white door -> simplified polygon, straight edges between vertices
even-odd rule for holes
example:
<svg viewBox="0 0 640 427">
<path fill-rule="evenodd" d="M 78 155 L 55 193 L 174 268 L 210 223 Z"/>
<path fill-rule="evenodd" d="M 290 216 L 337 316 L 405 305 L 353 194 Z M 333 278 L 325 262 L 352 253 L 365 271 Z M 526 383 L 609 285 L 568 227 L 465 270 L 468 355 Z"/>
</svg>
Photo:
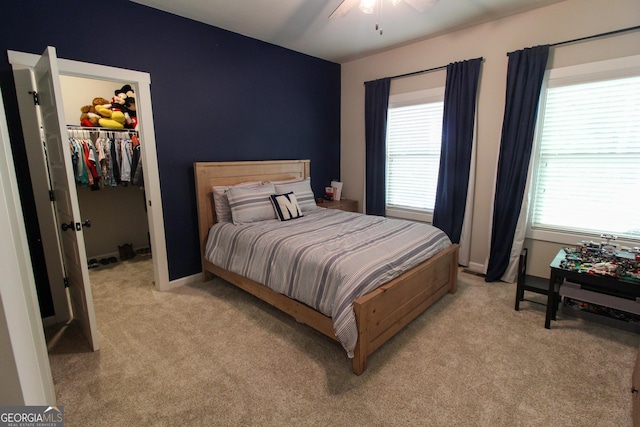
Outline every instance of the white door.
<svg viewBox="0 0 640 427">
<path fill-rule="evenodd" d="M 58 69 L 62 74 L 93 79 L 110 80 L 122 83 L 126 82 L 135 83 L 137 116 L 139 120 L 139 130 L 143 143 L 141 157 L 143 165 L 150 237 L 153 257 L 155 288 L 159 291 L 166 291 L 185 282 L 183 280 L 173 285 L 169 280 L 166 244 L 160 184 L 153 119 L 150 85 L 151 81 L 148 73 L 58 58 L 57 63 Z M 33 54 L 8 50 L 7 54 L 15 74 L 17 70 L 34 69 L 40 56 Z M 17 93 L 19 104 L 24 100 L 24 94 Z M 25 124 L 23 120 L 23 132 L 26 139 L 28 134 L 24 129 Z M 31 141 L 40 141 L 39 133 Z M 199 280 L 199 274 L 193 274 L 193 280 Z M 59 290 L 52 288 L 53 293 Z M 22 87 L 16 83 L 16 88 Z"/>
<path fill-rule="evenodd" d="M 47 146 L 51 184 L 55 200 L 54 204 L 57 218 L 67 280 L 74 318 L 94 351 L 99 349 L 93 301 L 90 285 L 80 211 L 76 192 L 73 168 L 70 153 L 64 115 L 55 47 L 48 47 L 38 61 L 34 69 L 38 98 L 41 112 L 44 135 Z"/>
</svg>

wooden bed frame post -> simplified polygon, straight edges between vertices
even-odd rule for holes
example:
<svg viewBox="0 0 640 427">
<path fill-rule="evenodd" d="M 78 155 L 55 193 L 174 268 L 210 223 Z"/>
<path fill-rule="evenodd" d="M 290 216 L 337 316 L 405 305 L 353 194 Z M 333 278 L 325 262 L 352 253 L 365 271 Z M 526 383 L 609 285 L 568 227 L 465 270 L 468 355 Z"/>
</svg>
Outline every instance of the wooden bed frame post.
<svg viewBox="0 0 640 427">
<path fill-rule="evenodd" d="M 451 287 L 450 288 L 449 293 L 454 294 L 457 292 L 457 279 L 459 263 L 458 264 L 459 256 L 459 246 L 457 243 L 458 249 L 452 254 L 452 258 L 450 276 Z"/>
<path fill-rule="evenodd" d="M 367 356 L 369 353 L 368 349 L 369 335 L 370 316 L 367 310 L 360 304 L 354 302 L 354 311 L 358 328 L 358 340 L 354 351 L 353 364 L 353 373 L 360 376 L 367 368 Z"/>
</svg>

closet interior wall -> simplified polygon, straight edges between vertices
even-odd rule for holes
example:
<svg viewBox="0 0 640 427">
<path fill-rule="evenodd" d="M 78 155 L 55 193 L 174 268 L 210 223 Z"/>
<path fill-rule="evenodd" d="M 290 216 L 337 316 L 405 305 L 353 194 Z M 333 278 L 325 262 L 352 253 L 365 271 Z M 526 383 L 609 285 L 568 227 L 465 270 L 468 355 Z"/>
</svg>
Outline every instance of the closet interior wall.
<svg viewBox="0 0 640 427">
<path fill-rule="evenodd" d="M 78 200 L 83 221 L 90 220 L 91 226 L 83 229 L 87 259 L 119 258 L 118 247 L 127 244 L 132 244 L 134 250 L 149 248 L 149 234 L 148 221 L 145 205 L 144 188 L 129 183 L 125 186 L 120 184 L 116 187 L 103 186 L 99 191 L 77 185 Z M 122 85 L 112 82 L 67 76 L 61 76 L 60 80 L 63 96 L 66 123 L 71 127 L 80 125 L 80 107 L 91 104 L 94 97 L 111 98 Z M 98 130 L 91 133 L 94 142 Z"/>
</svg>

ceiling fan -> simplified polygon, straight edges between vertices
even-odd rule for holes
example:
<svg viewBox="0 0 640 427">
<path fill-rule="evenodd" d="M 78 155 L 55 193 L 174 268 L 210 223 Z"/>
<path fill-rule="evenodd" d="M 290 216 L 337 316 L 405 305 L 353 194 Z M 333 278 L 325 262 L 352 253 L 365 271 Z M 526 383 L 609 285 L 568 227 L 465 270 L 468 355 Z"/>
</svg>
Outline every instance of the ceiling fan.
<svg viewBox="0 0 640 427">
<path fill-rule="evenodd" d="M 347 13 L 357 5 L 364 13 L 373 14 L 377 7 L 378 13 L 382 6 L 382 2 L 386 0 L 343 0 L 339 6 L 333 11 L 329 17 L 329 19 L 344 17 Z M 395 6 L 403 1 L 421 13 L 435 5 L 440 0 L 391 0 L 391 3 Z"/>
</svg>

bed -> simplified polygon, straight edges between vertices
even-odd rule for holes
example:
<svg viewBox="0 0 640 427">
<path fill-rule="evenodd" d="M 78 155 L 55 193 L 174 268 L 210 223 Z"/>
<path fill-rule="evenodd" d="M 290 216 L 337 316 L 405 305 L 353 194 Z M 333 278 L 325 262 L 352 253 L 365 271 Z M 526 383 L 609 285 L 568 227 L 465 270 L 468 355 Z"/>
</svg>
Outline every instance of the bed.
<svg viewBox="0 0 640 427">
<path fill-rule="evenodd" d="M 455 293 L 458 267 L 458 245 L 452 244 L 399 276 L 355 299 L 352 304 L 352 311 L 355 318 L 356 338 L 353 350 L 349 356 L 353 356 L 353 372 L 359 376 L 367 368 L 367 357 L 435 302 L 448 293 Z M 341 341 L 334 331 L 334 319 L 310 306 L 275 291 L 257 281 L 213 264 L 206 256 L 209 231 L 216 221 L 212 187 L 217 186 L 227 186 L 256 181 L 278 181 L 310 177 L 310 160 L 284 160 L 279 161 L 228 162 L 195 162 L 194 167 L 198 218 L 203 270 L 207 279 L 217 276 L 248 292 L 335 340 Z"/>
</svg>

